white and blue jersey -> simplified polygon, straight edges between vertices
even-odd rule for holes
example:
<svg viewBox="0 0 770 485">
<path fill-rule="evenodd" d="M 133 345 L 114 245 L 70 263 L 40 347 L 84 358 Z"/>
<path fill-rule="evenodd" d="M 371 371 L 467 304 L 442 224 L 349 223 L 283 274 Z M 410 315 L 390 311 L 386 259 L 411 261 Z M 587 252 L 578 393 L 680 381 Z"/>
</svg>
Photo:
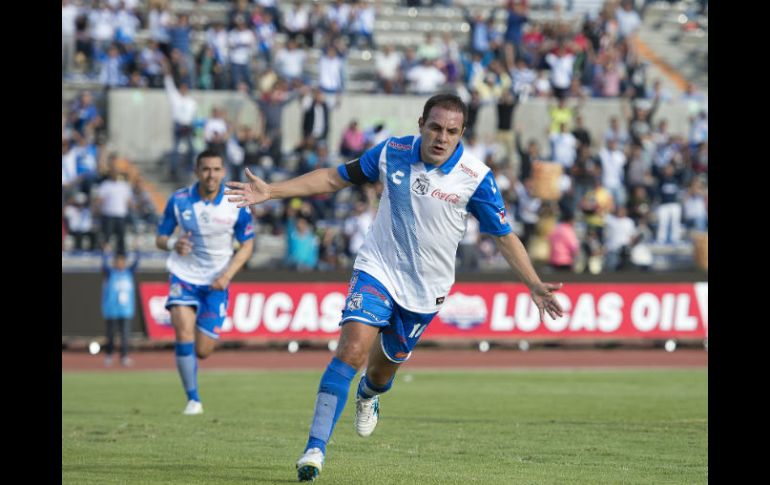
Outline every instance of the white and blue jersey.
<svg viewBox="0 0 770 485">
<path fill-rule="evenodd" d="M 233 237 L 242 243 L 254 237 L 251 214 L 246 208 L 238 208 L 236 204 L 224 199 L 224 185 L 220 186 L 219 192 L 213 201 L 203 200 L 200 196 L 197 184 L 176 191 L 169 199 L 158 227 L 158 235 L 171 236 L 178 224 L 182 233 L 191 233 L 192 252 L 185 256 L 179 255 L 176 251 L 172 251 L 167 261 L 167 269 L 183 281 L 196 285 L 210 285 L 223 271 L 229 263 L 233 254 Z"/>
<path fill-rule="evenodd" d="M 364 271 L 382 283 L 396 302 L 407 310 L 420 313 L 433 313 L 438 311 L 454 282 L 457 247 L 465 232 L 468 214 L 472 214 L 478 219 L 480 231 L 495 236 L 502 236 L 512 232 L 506 217 L 505 206 L 489 167 L 473 155 L 465 153 L 461 142 L 449 159 L 438 167 L 422 162 L 420 155 L 421 138 L 417 135 L 398 138 L 391 138 L 369 150 L 360 157 L 361 169 L 369 182 L 382 181 L 383 191 L 377 215 L 356 258 L 354 269 Z M 338 166 L 338 172 L 345 180 L 350 181 L 345 164 Z"/>
</svg>

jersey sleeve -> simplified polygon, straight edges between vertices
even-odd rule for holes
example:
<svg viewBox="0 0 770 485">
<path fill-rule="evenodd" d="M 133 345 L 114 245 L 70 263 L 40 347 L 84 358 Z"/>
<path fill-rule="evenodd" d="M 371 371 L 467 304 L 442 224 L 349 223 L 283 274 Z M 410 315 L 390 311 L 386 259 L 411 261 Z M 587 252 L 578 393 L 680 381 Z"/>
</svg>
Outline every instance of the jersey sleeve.
<svg viewBox="0 0 770 485">
<path fill-rule="evenodd" d="M 238 218 L 234 227 L 234 233 L 237 240 L 241 243 L 254 238 L 253 223 L 250 211 L 245 208 L 239 209 Z"/>
<path fill-rule="evenodd" d="M 468 210 L 476 217 L 479 222 L 479 231 L 496 236 L 503 236 L 511 232 L 512 230 L 506 219 L 506 212 L 505 205 L 495 182 L 491 171 L 490 170 L 479 185 L 468 203 Z"/>
<path fill-rule="evenodd" d="M 343 179 L 349 182 L 356 183 L 356 181 L 351 179 L 348 168 L 352 164 L 357 163 L 365 178 L 369 183 L 373 183 L 377 181 L 379 177 L 379 161 L 380 155 L 387 142 L 387 140 L 368 150 L 359 158 L 342 164 L 337 167 L 338 172 Z"/>
<path fill-rule="evenodd" d="M 170 236 L 174 231 L 177 224 L 176 215 L 174 209 L 174 198 L 173 195 L 169 198 L 161 219 L 159 223 L 157 232 L 159 236 Z"/>
</svg>

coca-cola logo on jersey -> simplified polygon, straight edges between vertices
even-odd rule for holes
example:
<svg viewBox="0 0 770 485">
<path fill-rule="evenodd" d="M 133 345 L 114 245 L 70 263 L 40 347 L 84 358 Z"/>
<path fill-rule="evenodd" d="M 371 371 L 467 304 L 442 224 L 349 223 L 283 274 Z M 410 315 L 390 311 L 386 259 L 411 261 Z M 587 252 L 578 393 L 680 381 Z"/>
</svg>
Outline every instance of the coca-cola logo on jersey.
<svg viewBox="0 0 770 485">
<path fill-rule="evenodd" d="M 439 189 L 435 189 L 431 194 L 432 197 L 442 200 L 449 203 L 456 204 L 459 202 L 460 198 L 459 194 L 443 192 Z"/>
</svg>

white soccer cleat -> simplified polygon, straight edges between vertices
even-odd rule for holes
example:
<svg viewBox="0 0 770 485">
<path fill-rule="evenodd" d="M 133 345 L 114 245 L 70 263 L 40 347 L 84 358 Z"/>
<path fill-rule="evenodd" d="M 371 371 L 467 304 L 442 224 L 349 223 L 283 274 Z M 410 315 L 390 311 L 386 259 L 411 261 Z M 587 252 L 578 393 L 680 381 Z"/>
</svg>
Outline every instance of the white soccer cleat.
<svg viewBox="0 0 770 485">
<path fill-rule="evenodd" d="M 367 399 L 356 396 L 356 408 L 354 420 L 355 428 L 358 435 L 362 437 L 367 437 L 372 434 L 378 422 L 379 410 L 379 396 Z"/>
<path fill-rule="evenodd" d="M 299 481 L 314 481 L 320 473 L 322 469 L 324 461 L 324 455 L 320 448 L 310 448 L 300 457 L 296 465 Z"/>
<path fill-rule="evenodd" d="M 203 409 L 202 404 L 198 401 L 193 400 L 189 400 L 186 407 L 183 412 L 184 415 L 196 415 L 203 414 Z"/>
</svg>

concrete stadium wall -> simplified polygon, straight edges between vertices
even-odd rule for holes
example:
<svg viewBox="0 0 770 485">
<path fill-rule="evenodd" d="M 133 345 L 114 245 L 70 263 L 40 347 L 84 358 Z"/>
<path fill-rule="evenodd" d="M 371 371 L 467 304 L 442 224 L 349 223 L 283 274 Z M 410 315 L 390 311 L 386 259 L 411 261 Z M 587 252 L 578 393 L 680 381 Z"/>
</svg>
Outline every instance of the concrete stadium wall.
<svg viewBox="0 0 770 485">
<path fill-rule="evenodd" d="M 115 89 L 108 94 L 108 118 L 111 146 L 122 155 L 139 162 L 156 160 L 171 149 L 172 142 L 170 105 L 164 91 L 156 89 Z M 401 136 L 417 133 L 417 122 L 427 96 L 393 96 L 348 94 L 342 97 L 340 108 L 332 112 L 329 141 L 335 149 L 347 124 L 356 118 L 361 126 L 369 126 L 378 120 L 384 121 L 391 134 Z M 207 117 L 214 105 L 225 106 L 231 119 L 256 127 L 260 124 L 256 104 L 239 93 L 220 91 L 194 91 L 193 95 L 199 106 L 199 116 Z M 515 114 L 515 123 L 521 124 L 525 140 L 536 137 L 542 144 L 546 143 L 545 131 L 549 121 L 546 100 L 534 99 L 520 105 Z M 589 99 L 582 109 L 585 122 L 597 140 L 602 137 L 611 116 L 622 117 L 621 101 L 616 99 Z M 653 120 L 668 119 L 670 132 L 685 135 L 688 131 L 688 112 L 685 103 L 673 102 L 661 106 Z M 301 113 L 298 101 L 293 101 L 285 108 L 283 120 L 283 150 L 291 150 L 300 139 Z M 494 137 L 496 116 L 494 105 L 487 105 L 480 110 L 477 131 L 483 137 Z"/>
<path fill-rule="evenodd" d="M 101 293 L 102 275 L 98 272 L 62 272 L 62 338 L 93 337 L 104 335 L 105 329 L 101 313 Z M 707 275 L 700 272 L 641 273 L 632 273 L 610 273 L 602 275 L 559 274 L 559 280 L 567 283 L 574 282 L 615 283 L 624 282 L 647 283 L 689 283 L 707 280 Z M 242 271 L 233 280 L 239 282 L 302 282 L 313 281 L 348 283 L 351 271 L 304 274 L 286 271 L 255 271 Z M 512 281 L 511 272 L 502 271 L 491 273 L 457 273 L 457 282 L 495 282 Z M 168 274 L 164 272 L 141 272 L 136 275 L 137 282 L 167 282 Z M 137 290 L 135 318 L 132 323 L 132 333 L 144 333 L 145 329 L 140 304 L 140 299 Z M 554 278 L 538 267 L 539 272 L 547 281 Z"/>
</svg>

